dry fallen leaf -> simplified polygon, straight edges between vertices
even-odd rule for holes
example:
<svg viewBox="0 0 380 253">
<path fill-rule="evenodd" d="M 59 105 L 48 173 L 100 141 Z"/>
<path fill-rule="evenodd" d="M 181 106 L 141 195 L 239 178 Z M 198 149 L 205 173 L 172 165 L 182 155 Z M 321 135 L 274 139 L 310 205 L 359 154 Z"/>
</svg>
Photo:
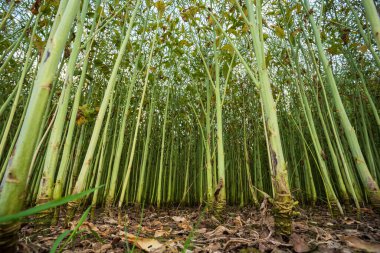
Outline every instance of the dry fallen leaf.
<svg viewBox="0 0 380 253">
<path fill-rule="evenodd" d="M 204 247 L 204 252 L 221 252 L 222 248 L 222 245 L 221 244 L 217 242 L 218 243 L 210 243 L 205 249 Z"/>
<path fill-rule="evenodd" d="M 202 229 L 198 229 L 194 232 L 201 234 L 203 234 L 207 232 L 207 229 L 205 228 L 200 228 Z"/>
<path fill-rule="evenodd" d="M 293 233 L 290 238 L 290 241 L 292 245 L 293 243 L 293 248 L 295 252 L 300 253 L 304 252 L 308 252 L 311 250 L 308 244 L 305 240 L 305 238 L 301 235 L 300 235 Z"/>
<path fill-rule="evenodd" d="M 84 230 L 90 232 L 94 232 L 98 234 L 103 234 L 103 232 L 98 229 L 93 223 L 89 222 L 85 221 L 87 222 L 83 222 L 83 223 L 79 228 L 79 230 Z M 70 226 L 71 228 L 69 229 L 73 230 L 77 224 L 76 222 L 72 222 L 71 224 L 70 222 Z"/>
<path fill-rule="evenodd" d="M 135 236 L 132 234 L 127 233 L 126 236 L 128 242 L 131 243 L 137 247 L 147 252 L 152 252 L 157 251 L 163 248 L 165 246 L 162 244 L 154 239 L 144 238 Z"/>
<path fill-rule="evenodd" d="M 101 246 L 102 247 L 94 252 L 98 253 L 105 253 L 109 250 L 112 249 L 112 245 L 110 244 L 105 244 Z"/>
<path fill-rule="evenodd" d="M 220 236 L 224 234 L 224 235 L 229 234 L 234 234 L 235 232 L 235 231 L 225 228 L 227 227 L 222 226 L 218 226 L 216 229 L 207 233 L 205 233 L 205 237 L 209 238 L 217 236 Z"/>
<path fill-rule="evenodd" d="M 178 216 L 173 216 L 172 219 L 177 223 L 178 227 L 182 228 L 183 230 L 188 231 L 192 230 L 192 227 L 186 218 Z"/>
<path fill-rule="evenodd" d="M 118 221 L 112 218 L 108 218 L 104 219 L 104 222 L 110 224 L 117 225 L 118 223 Z"/>
<path fill-rule="evenodd" d="M 155 238 L 160 237 L 164 237 L 169 235 L 170 234 L 169 231 L 163 230 L 156 230 L 154 234 L 154 236 Z"/>
<path fill-rule="evenodd" d="M 180 222 L 185 222 L 186 220 L 186 218 L 179 216 L 173 216 L 172 218 L 175 222 L 179 223 Z"/>
<path fill-rule="evenodd" d="M 234 219 L 234 223 L 238 228 L 239 226 L 239 228 L 243 226 L 243 224 L 240 216 L 238 216 Z"/>
<path fill-rule="evenodd" d="M 378 243 L 369 242 L 365 241 L 353 236 L 346 236 L 341 238 L 346 241 L 347 245 L 354 248 L 366 251 L 367 252 L 372 252 L 376 253 L 380 252 L 380 244 Z"/>
</svg>

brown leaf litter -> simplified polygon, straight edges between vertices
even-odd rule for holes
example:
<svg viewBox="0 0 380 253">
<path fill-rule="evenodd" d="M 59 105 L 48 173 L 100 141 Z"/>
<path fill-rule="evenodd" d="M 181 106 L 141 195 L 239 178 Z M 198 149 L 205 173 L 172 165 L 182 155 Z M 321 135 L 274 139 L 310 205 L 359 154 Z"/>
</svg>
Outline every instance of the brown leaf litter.
<svg viewBox="0 0 380 253">
<path fill-rule="evenodd" d="M 110 211 L 96 210 L 96 219 L 91 221 L 87 220 L 79 228 L 79 234 L 62 249 L 63 253 L 82 252 L 94 253 L 119 252 L 184 252 L 190 253 L 207 252 L 238 252 L 243 253 L 254 252 L 380 252 L 380 216 L 369 209 L 363 209 L 360 221 L 354 213 L 348 213 L 346 217 L 332 217 L 328 210 L 322 207 L 316 207 L 305 210 L 300 210 L 301 215 L 293 221 L 293 233 L 288 239 L 274 234 L 274 222 L 269 210 L 256 210 L 252 207 L 228 207 L 217 219 L 210 213 L 204 212 L 198 208 L 162 209 L 158 210 L 152 207 L 142 210 L 136 207 L 127 207 L 122 214 L 118 216 L 117 210 Z M 79 216 L 65 229 L 63 225 L 40 227 L 31 222 L 23 225 L 18 246 L 19 252 L 49 252 L 55 241 L 64 231 L 76 227 Z M 63 213 L 60 221 L 62 225 L 65 217 Z M 120 225 L 117 217 L 122 217 Z"/>
</svg>

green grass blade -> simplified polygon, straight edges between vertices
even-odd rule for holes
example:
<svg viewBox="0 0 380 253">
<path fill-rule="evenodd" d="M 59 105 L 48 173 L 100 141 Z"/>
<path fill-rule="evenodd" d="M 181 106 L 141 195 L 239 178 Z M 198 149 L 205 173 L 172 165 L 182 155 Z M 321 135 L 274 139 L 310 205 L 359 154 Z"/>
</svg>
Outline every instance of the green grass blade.
<svg viewBox="0 0 380 253">
<path fill-rule="evenodd" d="M 87 218 L 92 206 L 91 206 L 87 208 L 83 214 L 75 227 L 72 231 L 71 235 L 70 236 L 66 241 L 63 246 L 62 249 L 78 234 L 78 230 L 83 223 Z"/>
<path fill-rule="evenodd" d="M 104 186 L 105 185 L 103 185 L 96 188 L 90 189 L 77 194 L 72 195 L 56 200 L 48 202 L 44 204 L 40 205 L 34 207 L 20 212 L 15 214 L 5 215 L 7 216 L 0 217 L 0 223 L 8 222 L 11 221 L 16 220 L 20 218 L 32 215 L 51 208 L 59 206 L 74 200 L 79 199 L 87 195 Z"/>
<path fill-rule="evenodd" d="M 67 230 L 65 231 L 60 235 L 58 237 L 55 241 L 50 251 L 50 253 L 55 253 L 59 245 L 64 238 L 71 232 L 73 231 L 71 230 Z"/>
</svg>

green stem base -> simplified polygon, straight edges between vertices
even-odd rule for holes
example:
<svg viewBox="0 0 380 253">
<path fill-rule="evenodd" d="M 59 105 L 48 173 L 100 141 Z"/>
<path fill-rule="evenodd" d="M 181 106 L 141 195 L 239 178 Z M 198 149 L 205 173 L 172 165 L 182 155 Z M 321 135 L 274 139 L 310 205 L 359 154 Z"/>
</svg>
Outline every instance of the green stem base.
<svg viewBox="0 0 380 253">
<path fill-rule="evenodd" d="M 292 232 L 292 219 L 294 212 L 293 212 L 295 205 L 294 201 L 292 199 L 291 195 L 287 193 L 283 194 L 281 194 L 277 193 L 273 204 L 274 206 L 273 210 L 275 222 L 275 226 L 276 232 L 277 234 L 282 235 L 289 236 Z"/>
</svg>

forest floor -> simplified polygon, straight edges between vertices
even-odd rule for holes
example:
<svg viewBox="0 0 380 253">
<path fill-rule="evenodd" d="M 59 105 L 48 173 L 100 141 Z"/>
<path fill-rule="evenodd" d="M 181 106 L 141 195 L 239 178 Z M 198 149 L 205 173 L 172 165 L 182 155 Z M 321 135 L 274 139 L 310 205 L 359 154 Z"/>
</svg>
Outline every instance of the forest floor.
<svg viewBox="0 0 380 253">
<path fill-rule="evenodd" d="M 260 252 L 380 252 L 380 216 L 369 209 L 361 209 L 361 219 L 358 219 L 355 213 L 347 213 L 345 217 L 332 217 L 325 207 L 317 207 L 299 210 L 301 214 L 293 221 L 293 233 L 288 239 L 274 235 L 274 223 L 267 206 L 263 205 L 260 211 L 252 207 L 228 207 L 218 219 L 211 214 L 200 208 L 175 208 L 158 210 L 151 207 L 143 209 L 132 207 L 127 207 L 121 217 L 117 214 L 116 210 L 106 213 L 98 209 L 94 220 L 89 219 L 82 224 L 79 229 L 80 233 L 71 240 L 61 251 L 65 253 L 76 252 L 159 252 L 227 252 L 253 253 Z M 18 248 L 20 252 L 49 252 L 57 238 L 68 229 L 74 229 L 80 217 L 79 213 L 76 221 L 69 223 L 69 228 L 61 226 L 37 226 L 30 222 L 22 226 Z M 64 244 L 65 240 L 62 240 L 60 247 Z M 62 214 L 61 223 L 64 219 L 64 214 Z"/>
</svg>

